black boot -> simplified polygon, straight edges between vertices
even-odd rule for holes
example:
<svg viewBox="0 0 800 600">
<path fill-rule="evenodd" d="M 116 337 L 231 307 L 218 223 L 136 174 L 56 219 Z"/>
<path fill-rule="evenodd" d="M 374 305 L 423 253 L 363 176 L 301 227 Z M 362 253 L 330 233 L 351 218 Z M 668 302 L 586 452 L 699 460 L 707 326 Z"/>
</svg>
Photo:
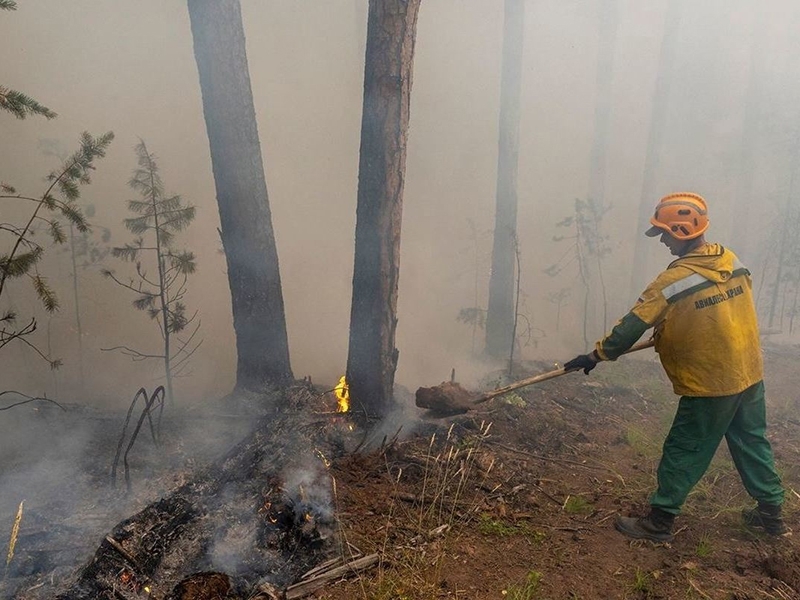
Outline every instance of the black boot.
<svg viewBox="0 0 800 600">
<path fill-rule="evenodd" d="M 788 531 L 783 521 L 781 514 L 781 505 L 767 504 L 759 503 L 756 508 L 749 509 L 745 509 L 741 512 L 745 526 L 756 528 L 762 528 L 768 535 L 779 536 L 784 535 Z"/>
<path fill-rule="evenodd" d="M 674 521 L 675 515 L 666 512 L 658 508 L 653 507 L 647 517 L 639 518 L 617 516 L 615 523 L 615 528 L 622 533 L 629 537 L 637 539 L 647 539 L 656 542 L 671 542 L 674 537 L 671 532 Z"/>
</svg>

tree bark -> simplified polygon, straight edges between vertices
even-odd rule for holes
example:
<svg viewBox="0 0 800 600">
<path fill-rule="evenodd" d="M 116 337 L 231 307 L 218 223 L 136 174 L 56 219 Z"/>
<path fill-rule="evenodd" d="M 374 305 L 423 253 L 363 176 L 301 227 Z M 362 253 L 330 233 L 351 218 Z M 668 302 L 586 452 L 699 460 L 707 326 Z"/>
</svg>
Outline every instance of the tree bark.
<svg viewBox="0 0 800 600">
<path fill-rule="evenodd" d="M 505 9 L 500 101 L 498 165 L 496 195 L 496 209 L 486 330 L 486 354 L 496 358 L 508 357 L 513 344 L 515 318 L 514 299 L 514 275 L 517 210 L 517 184 L 522 60 L 524 32 L 524 0 L 506 0 Z"/>
<path fill-rule="evenodd" d="M 664 135 L 666 131 L 670 92 L 681 15 L 684 0 L 669 0 L 660 53 L 658 72 L 654 91 L 642 185 L 635 237 L 635 245 L 631 273 L 630 296 L 635 299 L 647 283 L 647 267 L 653 246 L 643 232 L 650 227 L 649 221 L 659 197 L 666 194 L 657 194 L 656 180 L 658 173 Z"/>
<path fill-rule="evenodd" d="M 270 385 L 285 382 L 292 378 L 278 258 L 272 223 L 248 68 L 239 0 L 189 0 L 188 5 L 217 195 L 221 226 L 221 235 L 226 257 L 238 357 L 236 388 L 259 391 Z"/>
<path fill-rule="evenodd" d="M 730 239 L 736 243 L 735 251 L 745 264 L 749 264 L 753 243 L 751 206 L 754 202 L 753 193 L 755 174 L 755 149 L 761 117 L 761 105 L 763 98 L 761 91 L 764 68 L 764 46 L 768 37 L 765 31 L 766 12 L 756 9 L 751 31 L 751 46 L 748 69 L 748 81 L 746 93 L 741 140 L 736 177 L 737 181 L 735 192 L 733 217 Z"/>
<path fill-rule="evenodd" d="M 788 282 L 784 280 L 784 268 L 794 246 L 792 238 L 796 235 L 792 226 L 792 209 L 797 181 L 800 176 L 800 131 L 798 131 L 793 140 L 791 154 L 791 166 L 788 192 L 785 207 L 779 217 L 781 222 L 777 255 L 776 270 L 767 322 L 768 330 L 773 328 L 775 315 L 778 302 L 781 295 L 781 288 L 786 288 Z M 779 326 L 782 330 L 783 323 L 782 312 L 779 322 Z"/>
<path fill-rule="evenodd" d="M 355 240 L 355 249 L 349 347 L 346 375 L 354 407 L 371 416 L 384 416 L 392 406 L 394 378 L 398 357 L 395 341 L 402 206 L 416 26 L 420 0 L 370 0 L 368 16 Z"/>
<path fill-rule="evenodd" d="M 618 0 L 602 0 L 598 6 L 598 46 L 594 132 L 590 161 L 589 192 L 589 199 L 597 209 L 588 213 L 592 215 L 602 215 L 605 210 L 605 183 L 612 108 L 612 85 L 614 69 L 614 55 L 618 21 Z M 604 278 L 602 257 L 598 253 L 595 257 L 602 301 L 602 332 L 607 331 L 608 300 Z M 595 325 L 599 322 L 599 302 L 593 302 L 592 312 Z M 596 231 L 599 227 L 599 219 L 594 219 L 593 224 Z"/>
</svg>

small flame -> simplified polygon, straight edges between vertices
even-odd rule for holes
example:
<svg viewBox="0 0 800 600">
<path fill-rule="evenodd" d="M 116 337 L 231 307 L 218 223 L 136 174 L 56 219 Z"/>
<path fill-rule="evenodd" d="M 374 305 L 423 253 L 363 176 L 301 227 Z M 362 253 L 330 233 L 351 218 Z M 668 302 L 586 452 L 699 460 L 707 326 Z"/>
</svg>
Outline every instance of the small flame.
<svg viewBox="0 0 800 600">
<path fill-rule="evenodd" d="M 337 412 L 348 412 L 350 406 L 349 385 L 346 380 L 346 376 L 342 376 L 334 390 L 338 403 Z"/>
<path fill-rule="evenodd" d="M 330 468 L 331 464 L 331 463 L 319 449 L 315 448 L 314 450 L 317 455 L 323 463 L 326 468 Z"/>
</svg>

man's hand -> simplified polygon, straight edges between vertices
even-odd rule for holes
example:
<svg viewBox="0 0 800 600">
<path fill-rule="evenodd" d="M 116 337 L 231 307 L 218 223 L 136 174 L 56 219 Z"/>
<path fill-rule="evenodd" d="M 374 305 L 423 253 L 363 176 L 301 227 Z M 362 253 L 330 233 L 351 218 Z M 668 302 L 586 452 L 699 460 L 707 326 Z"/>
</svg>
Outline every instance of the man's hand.
<svg viewBox="0 0 800 600">
<path fill-rule="evenodd" d="M 590 371 L 594 369 L 599 360 L 596 353 L 593 351 L 589 354 L 580 355 L 569 361 L 564 364 L 564 370 L 567 371 L 583 369 L 584 373 L 588 375 Z"/>
</svg>

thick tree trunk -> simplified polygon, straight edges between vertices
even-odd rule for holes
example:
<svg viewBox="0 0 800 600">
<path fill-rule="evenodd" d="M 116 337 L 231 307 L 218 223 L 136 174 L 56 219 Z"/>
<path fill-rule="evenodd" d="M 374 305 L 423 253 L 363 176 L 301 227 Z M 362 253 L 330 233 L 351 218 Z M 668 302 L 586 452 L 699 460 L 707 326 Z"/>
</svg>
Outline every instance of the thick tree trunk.
<svg viewBox="0 0 800 600">
<path fill-rule="evenodd" d="M 504 34 L 502 63 L 499 129 L 499 147 L 496 198 L 496 210 L 486 330 L 486 354 L 496 358 L 508 358 L 513 344 L 515 315 L 514 302 L 514 274 L 517 210 L 517 184 L 522 60 L 524 32 L 524 0 L 505 0 Z"/>
<path fill-rule="evenodd" d="M 761 115 L 760 105 L 762 100 L 761 89 L 761 80 L 764 67 L 764 45 L 768 37 L 765 32 L 766 12 L 756 8 L 752 28 L 748 81 L 745 101 L 744 114 L 736 177 L 737 181 L 730 240 L 736 244 L 735 251 L 745 264 L 749 264 L 753 241 L 752 222 L 750 208 L 754 203 L 753 192 L 755 173 L 755 147 Z"/>
<path fill-rule="evenodd" d="M 370 416 L 384 416 L 390 408 L 398 353 L 395 344 L 401 222 L 416 26 L 420 0 L 371 0 L 369 4 L 357 205 L 357 213 L 349 349 L 346 375 L 354 405 Z"/>
<path fill-rule="evenodd" d="M 657 178 L 664 135 L 666 131 L 670 92 L 677 42 L 679 35 L 681 13 L 684 0 L 669 0 L 661 47 L 657 77 L 654 91 L 642 185 L 635 237 L 635 245 L 631 273 L 630 298 L 636 298 L 648 281 L 647 268 L 653 245 L 651 239 L 644 237 L 644 231 L 650 227 L 649 221 L 659 197 L 666 195 L 657 193 Z M 665 190 L 666 194 L 675 190 Z"/>
<path fill-rule="evenodd" d="M 604 0 L 598 4 L 598 54 L 597 61 L 594 133 L 590 159 L 589 198 L 597 209 L 594 214 L 602 215 L 605 209 L 605 185 L 610 126 L 612 110 L 612 86 L 614 67 L 614 54 L 618 20 L 618 0 Z M 601 255 L 596 255 L 597 273 L 600 285 L 601 302 L 596 301 L 592 302 L 592 314 L 596 329 L 601 333 L 607 330 L 608 301 L 603 271 L 603 263 Z M 598 326 L 602 307 L 602 329 Z M 600 226 L 596 220 L 594 225 Z"/>
<path fill-rule="evenodd" d="M 800 178 L 800 131 L 798 131 L 793 141 L 791 155 L 791 167 L 787 198 L 784 208 L 780 217 L 781 224 L 777 255 L 776 270 L 767 322 L 767 329 L 773 329 L 774 321 L 778 302 L 788 283 L 784 278 L 784 269 L 792 252 L 794 244 L 792 238 L 796 236 L 792 226 L 793 201 L 795 197 L 795 189 Z M 779 323 L 781 329 L 783 325 L 782 313 Z"/>
<path fill-rule="evenodd" d="M 217 195 L 223 244 L 226 256 L 238 355 L 236 387 L 258 391 L 271 384 L 284 382 L 292 378 L 277 250 L 274 237 L 249 75 L 239 0 L 189 0 L 188 5 Z"/>
</svg>

